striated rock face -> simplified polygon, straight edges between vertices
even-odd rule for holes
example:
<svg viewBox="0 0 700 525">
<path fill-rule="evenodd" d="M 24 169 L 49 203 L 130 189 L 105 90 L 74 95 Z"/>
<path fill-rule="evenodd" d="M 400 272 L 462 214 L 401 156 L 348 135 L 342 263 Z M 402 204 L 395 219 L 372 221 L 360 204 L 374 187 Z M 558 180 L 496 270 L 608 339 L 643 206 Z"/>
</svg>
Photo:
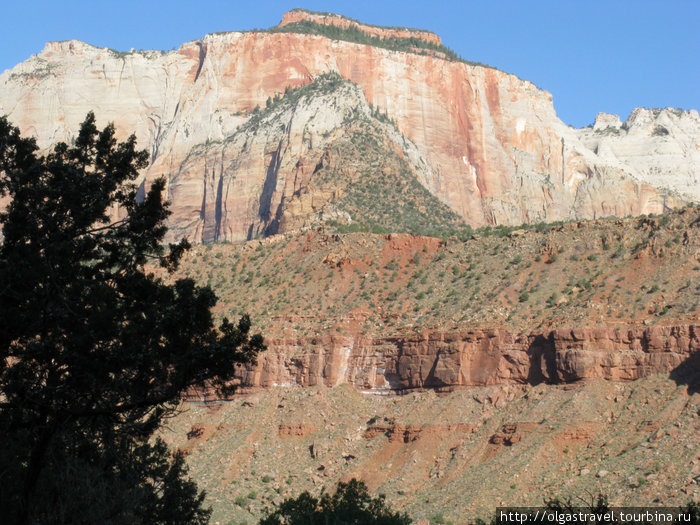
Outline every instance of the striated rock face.
<svg viewBox="0 0 700 525">
<path fill-rule="evenodd" d="M 71 140 L 88 110 L 94 110 L 102 124 L 113 120 L 121 138 L 133 132 L 150 153 L 152 162 L 145 175 L 146 181 L 162 175 L 168 177 L 173 230 L 197 240 L 235 240 L 285 229 L 280 223 L 270 231 L 272 215 L 285 212 L 290 192 L 301 190 L 290 178 L 297 171 L 307 181 L 328 142 L 322 133 L 336 135 L 342 108 L 369 103 L 395 122 L 407 144 L 404 155 L 425 166 L 413 175 L 436 197 L 473 226 L 662 212 L 680 202 L 663 188 L 680 188 L 676 173 L 691 187 L 683 195 L 698 199 L 697 130 L 681 143 L 671 124 L 663 146 L 670 151 L 680 148 L 686 153 L 669 153 L 661 172 L 654 171 L 652 161 L 631 153 L 606 154 L 591 145 L 584 133 L 565 126 L 555 114 L 550 94 L 523 80 L 498 70 L 416 53 L 397 51 L 308 34 L 252 32 L 212 34 L 167 53 L 154 51 L 121 53 L 75 41 L 49 43 L 41 53 L 0 75 L 0 112 L 46 147 L 59 140 Z M 358 86 L 361 92 L 334 97 L 340 107 L 328 106 L 329 99 L 308 100 L 304 111 L 267 113 L 267 128 L 262 132 L 250 122 L 260 117 L 252 111 L 289 88 L 308 84 L 322 73 L 334 71 Z M 357 24 L 344 18 L 294 11 L 284 16 L 285 25 L 311 16 L 318 24 Z M 291 220 L 289 228 L 319 219 L 317 206 L 304 203 L 293 216 L 309 212 L 309 221 Z M 404 36 L 403 30 L 360 27 L 381 36 Z M 409 36 L 440 43 L 431 33 L 407 31 Z M 216 192 L 221 181 L 233 181 L 225 198 Z M 698 126 L 696 113 L 681 118 L 686 127 Z M 210 146 L 218 142 L 228 145 L 216 151 L 224 156 L 215 161 Z M 319 109 L 312 125 L 310 109 Z"/>
<path fill-rule="evenodd" d="M 390 171 L 396 173 L 404 171 L 425 185 L 429 185 L 437 176 L 415 145 L 405 139 L 391 124 L 375 119 L 361 89 L 337 77 L 319 79 L 309 86 L 275 103 L 269 109 L 242 125 L 228 138 L 193 148 L 177 170 L 170 175 L 170 200 L 184 204 L 174 208 L 169 235 L 174 238 L 185 236 L 196 241 L 240 241 L 310 226 L 316 221 L 331 219 L 349 223 L 353 218 L 342 208 L 343 198 L 351 184 L 363 184 L 363 174 L 381 172 L 386 177 Z M 358 136 L 378 144 L 378 160 L 375 164 L 366 147 L 360 152 L 352 142 Z M 432 208 L 444 206 L 433 197 Z M 368 218 L 356 209 L 355 218 Z"/>
<path fill-rule="evenodd" d="M 350 384 L 361 389 L 381 392 L 428 388 L 451 389 L 462 387 L 510 384 L 567 383 L 585 379 L 600 378 L 619 381 L 630 381 L 653 374 L 671 372 L 700 350 L 700 324 L 626 329 L 601 328 L 557 330 L 544 334 L 519 335 L 503 330 L 458 331 L 389 338 L 350 337 L 330 336 L 309 340 L 281 339 L 268 341 L 269 349 L 262 355 L 258 365 L 241 371 L 240 378 L 242 386 L 251 388 L 298 385 L 302 386 Z"/>
<path fill-rule="evenodd" d="M 649 184 L 670 189 L 689 200 L 696 201 L 700 199 L 700 116 L 696 110 L 658 109 L 636 108 L 623 124 L 617 115 L 599 114 L 592 129 L 586 128 L 576 131 L 582 142 L 600 157 L 625 167 L 639 180 Z"/>
</svg>

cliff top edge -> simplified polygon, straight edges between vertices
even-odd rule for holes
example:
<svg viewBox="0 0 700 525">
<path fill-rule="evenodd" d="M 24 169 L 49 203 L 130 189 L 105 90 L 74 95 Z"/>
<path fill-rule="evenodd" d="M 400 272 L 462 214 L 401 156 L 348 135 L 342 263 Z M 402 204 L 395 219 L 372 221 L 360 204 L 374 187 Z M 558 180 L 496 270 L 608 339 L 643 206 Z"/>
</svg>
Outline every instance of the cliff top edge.
<svg viewBox="0 0 700 525">
<path fill-rule="evenodd" d="M 369 24 L 340 14 L 328 12 L 318 12 L 300 8 L 296 8 L 284 13 L 282 20 L 276 27 L 281 27 L 304 20 L 314 22 L 325 25 L 334 25 L 342 27 L 353 26 L 363 31 L 373 34 L 384 34 L 388 37 L 394 36 L 419 38 L 440 45 L 442 44 L 441 38 L 434 32 L 422 29 L 400 26 L 384 26 Z"/>
</svg>

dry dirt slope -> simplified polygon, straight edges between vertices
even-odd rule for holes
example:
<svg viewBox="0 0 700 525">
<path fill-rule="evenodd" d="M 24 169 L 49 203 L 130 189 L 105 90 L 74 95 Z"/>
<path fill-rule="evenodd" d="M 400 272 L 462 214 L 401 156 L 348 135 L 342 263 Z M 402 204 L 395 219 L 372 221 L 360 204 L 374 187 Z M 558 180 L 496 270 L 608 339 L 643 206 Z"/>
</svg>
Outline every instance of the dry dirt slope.
<svg viewBox="0 0 700 525">
<path fill-rule="evenodd" d="M 696 328 L 700 311 L 700 210 L 688 207 L 665 216 L 599 220 L 524 228 L 480 230 L 459 240 L 400 235 L 340 234 L 328 229 L 256 241 L 237 246 L 223 244 L 194 248 L 180 272 L 212 285 L 221 297 L 218 315 L 250 311 L 271 345 L 263 360 L 268 371 L 302 369 L 336 341 L 389 340 L 470 329 L 499 330 L 532 334 L 576 328 L 572 333 L 650 331 L 685 326 L 690 354 L 681 365 L 662 370 L 619 359 L 612 346 L 607 349 L 618 379 L 640 377 L 635 381 L 607 381 L 595 376 L 597 368 L 583 362 L 583 380 L 553 384 L 549 381 L 507 381 L 440 394 L 435 390 L 400 390 L 407 395 L 366 395 L 345 383 L 355 381 L 341 362 L 317 361 L 317 375 L 288 375 L 308 381 L 290 381 L 283 387 L 246 389 L 251 393 L 223 403 L 185 405 L 186 411 L 171 422 L 164 435 L 172 445 L 187 450 L 194 477 L 208 490 L 216 523 L 252 523 L 265 508 L 303 490 L 330 489 L 339 480 L 357 476 L 415 518 L 461 522 L 489 514 L 498 503 L 536 505 L 549 495 L 588 497 L 604 491 L 616 505 L 677 504 L 700 499 L 700 384 L 684 375 L 700 370 Z M 591 351 L 600 341 L 588 341 Z"/>
<path fill-rule="evenodd" d="M 404 331 L 421 332 L 429 328 L 480 327 L 506 327 L 512 331 L 531 331 L 555 328 L 613 325 L 645 326 L 694 320 L 700 315 L 700 208 L 691 206 L 662 216 L 616 218 L 460 231 L 461 236 L 444 239 L 395 234 L 340 233 L 332 226 L 237 245 L 217 244 L 199 246 L 187 253 L 177 277 L 189 277 L 213 287 L 220 299 L 217 312 L 231 317 L 246 311 L 269 338 L 290 334 L 319 335 L 329 331 L 343 336 L 359 329 L 366 333 L 389 335 Z"/>
<path fill-rule="evenodd" d="M 275 388 L 214 405 L 188 404 L 184 413 L 171 421 L 163 436 L 173 445 L 187 450 L 192 475 L 208 493 L 208 502 L 214 506 L 213 524 L 254 523 L 264 509 L 304 490 L 331 490 L 337 481 L 357 477 L 416 519 L 425 518 L 440 524 L 440 516 L 457 524 L 489 515 L 497 505 L 539 505 L 546 496 L 560 495 L 586 498 L 602 492 L 616 505 L 674 505 L 700 500 L 700 393 L 666 376 L 655 375 L 626 384 L 595 380 L 571 386 L 501 387 L 470 388 L 438 397 L 432 390 L 396 397 L 366 396 L 350 387 Z"/>
</svg>

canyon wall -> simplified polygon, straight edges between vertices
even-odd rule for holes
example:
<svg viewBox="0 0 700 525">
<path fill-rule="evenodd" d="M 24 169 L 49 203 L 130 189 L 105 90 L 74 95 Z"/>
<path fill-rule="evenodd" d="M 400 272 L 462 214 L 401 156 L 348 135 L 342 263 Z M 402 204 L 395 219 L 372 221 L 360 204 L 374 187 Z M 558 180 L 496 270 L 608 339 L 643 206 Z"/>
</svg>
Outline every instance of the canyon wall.
<svg viewBox="0 0 700 525">
<path fill-rule="evenodd" d="M 362 390 L 377 392 L 430 388 L 449 390 L 462 387 L 513 384 L 566 383 L 595 378 L 619 381 L 628 381 L 659 373 L 669 373 L 678 369 L 700 350 L 700 324 L 640 328 L 611 328 L 559 329 L 543 334 L 514 334 L 504 330 L 468 330 L 420 334 L 383 338 L 339 336 L 325 336 L 314 339 L 276 339 L 268 341 L 269 349 L 260 356 L 258 364 L 241 370 L 238 377 L 244 390 L 280 386 L 334 386 L 347 383 Z"/>
<path fill-rule="evenodd" d="M 417 150 L 432 175 L 420 181 L 429 191 L 473 226 L 663 212 L 681 202 L 666 179 L 671 167 L 658 177 L 639 177 L 635 163 L 622 156 L 600 155 L 581 141 L 580 134 L 557 119 L 551 95 L 531 83 L 495 69 L 413 52 L 405 52 L 307 34 L 264 32 L 210 34 L 170 52 L 138 51 L 123 53 L 74 41 L 48 43 L 42 52 L 0 75 L 0 111 L 43 147 L 74 137 L 87 112 L 94 109 L 100 125 L 113 121 L 121 138 L 133 132 L 151 154 L 151 164 L 144 176 L 147 181 L 164 174 L 170 181 L 169 194 L 174 215 L 171 225 L 198 241 L 238 240 L 259 227 L 249 217 L 264 215 L 264 184 L 250 184 L 250 193 L 241 193 L 224 208 L 218 220 L 236 224 L 235 232 L 206 236 L 205 231 L 213 232 L 202 194 L 212 172 L 203 167 L 196 182 L 173 179 L 212 143 L 227 141 L 255 116 L 254 109 L 291 88 L 308 84 L 324 72 L 333 71 L 360 87 L 366 101 L 395 122 L 398 130 Z M 218 174 L 238 181 L 264 178 L 270 172 L 279 180 L 267 140 L 252 131 L 242 141 L 258 152 L 246 161 L 217 166 Z M 289 155 L 287 163 L 304 165 L 323 153 L 323 142 L 306 141 L 307 147 Z M 697 164 L 690 155 L 670 158 L 697 180 Z M 290 136 L 290 142 L 304 143 L 305 136 Z M 335 17 L 320 18 L 317 23 L 334 23 Z M 694 137 L 687 147 L 700 149 Z M 697 184 L 685 196 L 697 196 Z M 281 119 L 278 126 L 289 126 L 289 120 Z M 285 15 L 287 22 L 299 14 Z M 685 118 L 693 127 L 696 120 Z"/>
<path fill-rule="evenodd" d="M 192 150 L 176 171 L 170 175 L 170 199 L 181 204 L 172 210 L 170 238 L 185 236 L 196 241 L 243 241 L 313 225 L 314 221 L 336 219 L 345 222 L 352 219 L 335 206 L 343 196 L 349 179 L 359 184 L 363 173 L 384 170 L 401 171 L 401 166 L 385 167 L 393 152 L 399 152 L 405 168 L 423 184 L 428 185 L 437 176 L 414 144 L 402 137 L 393 126 L 372 117 L 372 111 L 359 87 L 338 77 L 317 80 L 302 92 L 296 93 L 294 102 L 283 99 L 251 121 L 245 123 L 227 139 L 206 144 Z M 351 138 L 360 134 L 364 140 L 380 143 L 382 165 L 369 163 L 369 156 L 355 151 Z M 320 183 L 315 180 L 328 171 L 333 179 Z M 431 207 L 437 212 L 438 201 Z"/>
</svg>

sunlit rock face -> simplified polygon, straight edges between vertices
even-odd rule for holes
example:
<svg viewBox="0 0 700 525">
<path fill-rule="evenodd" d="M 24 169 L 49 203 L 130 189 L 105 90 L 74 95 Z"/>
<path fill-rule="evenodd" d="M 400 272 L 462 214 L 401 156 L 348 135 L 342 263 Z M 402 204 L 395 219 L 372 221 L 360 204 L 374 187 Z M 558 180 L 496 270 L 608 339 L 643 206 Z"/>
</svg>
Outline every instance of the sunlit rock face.
<svg viewBox="0 0 700 525">
<path fill-rule="evenodd" d="M 268 341 L 268 351 L 261 356 L 259 364 L 239 370 L 239 378 L 242 386 L 252 390 L 280 385 L 333 386 L 346 383 L 370 391 L 385 391 L 427 388 L 455 389 L 464 387 L 511 384 L 566 383 L 595 378 L 617 381 L 631 381 L 654 374 L 670 373 L 700 350 L 700 326 L 685 325 L 624 329 L 606 328 L 558 329 L 547 333 L 515 334 L 503 329 L 485 330 L 479 329 L 377 338 L 365 335 L 355 337 L 327 335 L 315 338 L 273 339 Z"/>
<path fill-rule="evenodd" d="M 330 137 L 343 132 L 343 107 L 377 108 L 393 120 L 406 145 L 405 155 L 424 167 L 415 175 L 427 189 L 471 225 L 506 224 L 662 212 L 684 200 L 700 199 L 698 176 L 698 112 L 636 110 L 623 126 L 614 117 L 604 129 L 574 130 L 557 119 L 551 95 L 531 83 L 495 69 L 442 59 L 434 53 L 403 52 L 307 34 L 258 32 L 211 34 L 166 53 L 155 51 L 121 53 L 75 41 L 48 43 L 42 52 L 0 75 L 0 110 L 25 133 L 35 136 L 42 147 L 73 137 L 88 111 L 94 110 L 101 125 L 113 121 L 121 138 L 133 133 L 151 155 L 151 164 L 145 173 L 145 185 L 159 175 L 168 178 L 172 229 L 197 241 L 240 240 L 269 231 L 270 203 L 281 206 L 275 213 L 284 214 L 290 195 L 302 190 Z M 360 87 L 314 101 L 307 98 L 298 110 L 278 113 L 261 128 L 243 126 L 254 117 L 253 110 L 288 89 L 309 84 L 322 73 L 333 71 Z M 349 24 L 343 17 L 327 16 L 318 23 Z M 417 37 L 439 44 L 439 37 L 422 31 Z M 289 178 L 302 169 L 312 169 L 292 184 Z M 230 190 L 226 196 L 216 193 L 222 181 Z M 285 16 L 285 24 L 301 16 L 296 11 Z M 233 146 L 213 149 L 219 143 Z"/>
<path fill-rule="evenodd" d="M 579 139 L 600 157 L 612 163 L 617 162 L 624 166 L 639 180 L 658 187 L 669 189 L 688 200 L 696 201 L 700 200 L 700 116 L 696 110 L 680 110 L 672 108 L 658 109 L 636 108 L 623 123 L 617 115 L 599 114 L 593 127 L 578 130 Z"/>
</svg>

